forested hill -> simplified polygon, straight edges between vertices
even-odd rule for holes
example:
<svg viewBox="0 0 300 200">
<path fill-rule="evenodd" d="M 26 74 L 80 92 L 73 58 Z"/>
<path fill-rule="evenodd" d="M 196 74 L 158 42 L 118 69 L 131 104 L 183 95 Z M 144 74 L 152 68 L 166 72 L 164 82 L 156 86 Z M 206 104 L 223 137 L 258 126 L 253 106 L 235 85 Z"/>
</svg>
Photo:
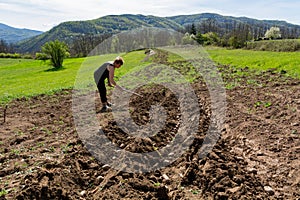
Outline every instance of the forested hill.
<svg viewBox="0 0 300 200">
<path fill-rule="evenodd" d="M 110 15 L 102 17 L 97 19 L 84 21 L 74 21 L 66 22 L 62 23 L 41 35 L 31 38 L 30 40 L 24 41 L 18 44 L 20 52 L 32 52 L 39 51 L 41 44 L 42 46 L 45 42 L 57 39 L 70 43 L 74 38 L 77 38 L 83 35 L 103 35 L 105 38 L 109 35 L 123 31 L 130 30 L 142 27 L 153 27 L 173 29 L 177 30 L 178 29 L 182 28 L 181 25 L 169 19 L 161 17 L 151 16 L 137 15 L 126 14 L 122 15 Z"/>
<path fill-rule="evenodd" d="M 213 19 L 214 20 L 222 27 L 226 26 L 226 24 L 232 24 L 243 23 L 251 25 L 268 26 L 275 26 L 273 25 L 280 26 L 284 26 L 292 28 L 295 27 L 300 28 L 300 26 L 289 23 L 285 21 L 275 20 L 261 20 L 250 18 L 244 17 L 240 17 L 224 16 L 219 14 L 211 13 L 201 13 L 203 14 L 184 15 L 180 15 L 176 16 L 168 17 L 167 18 L 179 24 L 184 26 L 192 24 L 200 24 L 204 21 L 209 19 Z"/>
<path fill-rule="evenodd" d="M 238 17 L 224 16 L 212 13 L 201 13 L 203 14 L 185 15 L 167 17 L 163 17 L 139 15 L 126 14 L 122 15 L 109 15 L 97 19 L 84 21 L 71 21 L 62 23 L 48 31 L 42 34 L 29 39 L 18 44 L 18 51 L 23 52 L 34 52 L 39 51 L 41 46 L 47 42 L 52 40 L 57 39 L 67 42 L 69 44 L 75 40 L 84 36 L 91 35 L 94 39 L 99 36 L 98 41 L 108 37 L 112 34 L 141 27 L 155 27 L 172 29 L 183 32 L 189 30 L 189 27 L 193 25 L 199 31 L 203 33 L 211 31 L 221 34 L 225 34 L 230 32 L 237 28 L 245 30 L 246 29 L 253 33 L 253 37 L 262 37 L 266 30 L 273 26 L 277 26 L 281 28 L 282 34 L 285 38 L 292 38 L 299 37 L 300 33 L 300 26 L 288 23 L 284 21 L 270 20 L 260 20 L 243 17 Z"/>
<path fill-rule="evenodd" d="M 219 33 L 217 35 L 223 36 L 231 32 L 241 32 L 245 33 L 247 32 L 251 35 L 254 40 L 260 37 L 263 37 L 267 30 L 274 26 L 279 27 L 281 32 L 282 38 L 299 38 L 300 34 L 300 25 L 292 24 L 285 21 L 275 20 L 260 20 L 251 18 L 243 17 L 222 16 L 222 15 L 211 13 L 201 13 L 203 14 L 186 15 L 182 15 L 170 17 L 167 18 L 185 27 L 186 31 L 190 29 L 193 24 L 196 30 L 202 33 L 213 32 Z"/>
</svg>

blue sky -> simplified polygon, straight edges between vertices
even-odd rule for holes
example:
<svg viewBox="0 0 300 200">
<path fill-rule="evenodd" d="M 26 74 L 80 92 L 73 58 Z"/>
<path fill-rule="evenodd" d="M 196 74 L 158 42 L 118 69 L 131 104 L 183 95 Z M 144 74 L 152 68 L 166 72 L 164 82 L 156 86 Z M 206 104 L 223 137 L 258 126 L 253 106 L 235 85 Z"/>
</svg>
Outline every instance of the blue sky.
<svg viewBox="0 0 300 200">
<path fill-rule="evenodd" d="M 207 12 L 216 13 L 223 15 L 240 17 L 244 16 L 257 19 L 262 19 L 283 20 L 291 23 L 300 25 L 300 11 L 299 13 L 300 4 L 300 0 L 253 0 L 249 1 L 233 0 L 146 0 L 124 0 L 120 1 L 110 0 L 60 0 L 0 0 L 0 23 L 19 28 L 26 28 L 44 31 L 50 30 L 54 26 L 62 22 L 69 21 L 95 19 L 106 15 L 117 14 L 138 14 L 162 16 L 162 17 L 169 16 L 195 14 Z"/>
</svg>

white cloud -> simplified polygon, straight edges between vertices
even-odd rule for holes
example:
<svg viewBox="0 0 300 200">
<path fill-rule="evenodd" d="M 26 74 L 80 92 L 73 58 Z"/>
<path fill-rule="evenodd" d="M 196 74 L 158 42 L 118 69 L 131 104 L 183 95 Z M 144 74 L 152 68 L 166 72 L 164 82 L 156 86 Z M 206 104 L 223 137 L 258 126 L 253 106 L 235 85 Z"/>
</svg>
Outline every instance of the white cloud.
<svg viewBox="0 0 300 200">
<path fill-rule="evenodd" d="M 279 19 L 300 24 L 300 19 L 298 9 L 300 6 L 300 2 L 295 0 L 254 0 L 250 1 L 230 0 L 190 0 L 186 1 L 180 0 L 128 0 L 124 1 L 90 0 L 28 0 L 0 0 L 0 15 L 1 23 L 5 23 L 17 27 L 22 27 L 41 30 L 48 30 L 55 25 L 65 21 L 96 19 L 102 16 L 116 14 L 138 14 L 162 16 L 168 16 L 193 14 L 207 12 L 212 12 L 224 15 L 239 16 L 243 16 L 261 19 Z"/>
</svg>

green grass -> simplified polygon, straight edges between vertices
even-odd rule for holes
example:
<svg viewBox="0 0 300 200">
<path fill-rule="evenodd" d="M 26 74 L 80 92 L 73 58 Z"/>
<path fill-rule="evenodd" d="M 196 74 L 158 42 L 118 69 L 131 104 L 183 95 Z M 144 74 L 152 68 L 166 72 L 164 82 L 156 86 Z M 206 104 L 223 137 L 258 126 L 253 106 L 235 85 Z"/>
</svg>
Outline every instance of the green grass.
<svg viewBox="0 0 300 200">
<path fill-rule="evenodd" d="M 71 58 L 64 61 L 64 68 L 60 70 L 56 71 L 51 70 L 51 66 L 41 61 L 26 59 L 16 59 L 0 58 L 0 104 L 4 104 L 16 98 L 36 96 L 42 94 L 50 94 L 65 89 L 69 89 L 80 86 L 86 87 L 87 85 L 91 85 L 96 88 L 93 78 L 93 71 L 104 62 L 108 60 L 113 60 L 117 55 L 114 54 L 110 55 L 105 55 L 86 58 Z M 207 48 L 207 51 L 216 63 L 229 64 L 233 67 L 242 68 L 246 66 L 255 70 L 264 70 L 276 68 L 279 71 L 283 70 L 287 71 L 287 75 L 300 78 L 300 52 L 290 52 L 292 53 L 280 52 L 252 51 L 248 50 L 228 50 L 220 48 Z M 150 63 L 150 61 L 146 62 L 141 62 L 145 57 L 144 51 L 135 51 L 121 55 L 125 61 L 124 66 L 116 70 L 115 76 L 117 81 L 124 76 L 132 81 L 138 80 L 143 77 L 125 76 L 128 72 L 134 74 Z M 169 60 L 171 62 L 182 59 L 178 56 L 174 55 L 170 55 Z"/>
<path fill-rule="evenodd" d="M 65 60 L 64 64 L 64 68 L 58 71 L 52 71 L 50 66 L 45 63 L 36 60 L 14 59 L 0 59 L 0 72 L 1 76 L 0 81 L 0 102 L 4 103 L 16 98 L 32 96 L 40 94 L 50 94 L 56 91 L 66 88 L 70 88 L 74 82 L 75 75 L 83 60 L 81 57 L 77 59 L 69 59 Z"/>
<path fill-rule="evenodd" d="M 247 66 L 252 69 L 257 70 L 262 70 L 275 69 L 279 72 L 283 70 L 287 72 L 287 75 L 292 76 L 290 77 L 300 78 L 300 52 L 276 52 L 264 51 L 238 50 L 229 50 L 221 48 L 207 48 L 206 50 L 210 55 L 213 61 L 219 64 L 227 64 L 231 65 L 235 67 L 242 68 Z"/>
<path fill-rule="evenodd" d="M 103 63 L 109 60 L 112 60 L 118 55 L 114 54 L 110 55 L 105 55 L 86 58 L 73 58 L 65 59 L 63 64 L 64 68 L 57 71 L 52 70 L 51 66 L 44 62 L 36 60 L 24 59 L 18 59 L 0 58 L 0 104 L 4 104 L 16 98 L 29 97 L 44 94 L 48 94 L 50 95 L 61 90 L 66 89 L 74 88 L 75 81 L 77 76 L 85 78 L 83 84 L 94 84 L 93 71 Z M 125 64 L 121 68 L 116 70 L 116 80 L 135 67 L 141 64 L 141 60 L 145 57 L 144 51 L 136 51 L 130 53 L 121 55 L 125 60 Z"/>
</svg>

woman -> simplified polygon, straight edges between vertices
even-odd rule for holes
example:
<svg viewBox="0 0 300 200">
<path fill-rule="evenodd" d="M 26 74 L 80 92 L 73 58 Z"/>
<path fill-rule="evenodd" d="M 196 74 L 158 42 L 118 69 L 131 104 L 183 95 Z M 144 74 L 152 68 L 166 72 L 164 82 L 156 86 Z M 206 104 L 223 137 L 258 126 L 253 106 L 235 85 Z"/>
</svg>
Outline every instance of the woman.
<svg viewBox="0 0 300 200">
<path fill-rule="evenodd" d="M 120 86 L 118 86 L 114 80 L 114 73 L 116 68 L 120 68 L 123 65 L 124 61 L 122 57 L 118 57 L 112 62 L 107 62 L 100 66 L 94 73 L 94 79 L 98 89 L 100 96 L 102 104 L 102 110 L 101 108 L 100 112 L 106 112 L 110 110 L 111 105 L 112 104 L 107 101 L 107 92 L 105 84 L 105 79 L 108 79 L 108 85 L 112 87 L 116 87 L 121 89 Z"/>
</svg>

